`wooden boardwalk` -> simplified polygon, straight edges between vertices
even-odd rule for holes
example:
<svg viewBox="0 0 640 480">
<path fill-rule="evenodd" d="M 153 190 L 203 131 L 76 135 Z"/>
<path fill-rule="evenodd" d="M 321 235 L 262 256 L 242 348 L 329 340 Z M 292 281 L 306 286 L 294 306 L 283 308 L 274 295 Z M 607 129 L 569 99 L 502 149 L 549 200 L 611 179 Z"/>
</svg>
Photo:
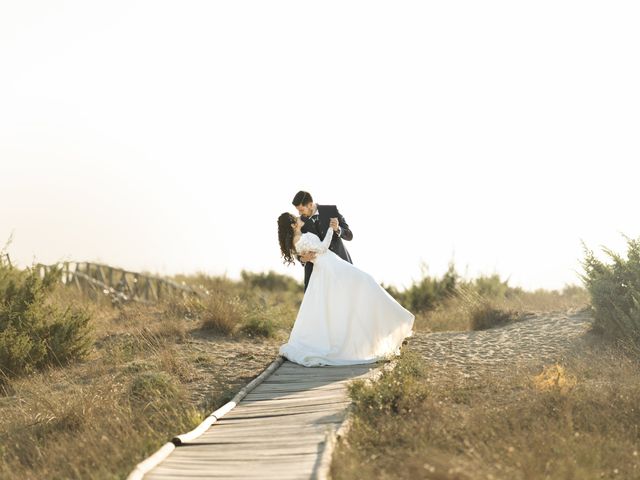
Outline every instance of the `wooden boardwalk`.
<svg viewBox="0 0 640 480">
<path fill-rule="evenodd" d="M 379 370 L 382 363 L 347 366 L 305 367 L 285 360 L 278 368 L 252 390 L 232 409 L 195 439 L 180 443 L 161 463 L 143 476 L 148 480 L 189 479 L 298 479 L 325 478 L 328 471 L 335 433 L 345 419 L 349 403 L 347 385 L 352 379 L 373 377 Z"/>
</svg>

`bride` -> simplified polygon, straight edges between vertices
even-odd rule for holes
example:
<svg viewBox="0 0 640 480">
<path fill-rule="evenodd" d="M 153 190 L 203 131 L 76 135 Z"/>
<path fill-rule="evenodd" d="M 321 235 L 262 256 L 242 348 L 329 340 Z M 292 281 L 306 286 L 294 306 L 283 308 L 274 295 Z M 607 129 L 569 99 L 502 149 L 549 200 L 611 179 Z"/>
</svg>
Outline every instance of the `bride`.
<svg viewBox="0 0 640 480">
<path fill-rule="evenodd" d="M 294 262 L 294 256 L 310 252 L 315 254 L 313 271 L 288 342 L 280 347 L 279 353 L 291 361 L 305 366 L 365 364 L 399 355 L 403 340 L 413 335 L 414 315 L 399 304 L 379 285 L 372 276 L 345 261 L 329 249 L 334 230 L 330 228 L 322 241 L 313 233 L 301 233 L 302 219 L 286 212 L 278 217 L 278 230 L 280 247 L 285 263 L 290 264 Z"/>
</svg>

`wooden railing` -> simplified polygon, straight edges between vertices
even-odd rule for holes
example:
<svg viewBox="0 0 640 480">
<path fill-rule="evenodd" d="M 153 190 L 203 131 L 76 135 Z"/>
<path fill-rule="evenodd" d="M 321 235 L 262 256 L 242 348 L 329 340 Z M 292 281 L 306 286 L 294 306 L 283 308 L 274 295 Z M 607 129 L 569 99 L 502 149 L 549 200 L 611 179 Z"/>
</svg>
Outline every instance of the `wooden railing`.
<svg viewBox="0 0 640 480">
<path fill-rule="evenodd" d="M 130 271 L 102 264 L 87 262 L 62 262 L 54 265 L 37 264 L 36 267 L 42 277 L 55 268 L 59 273 L 61 282 L 69 286 L 75 286 L 81 291 L 87 293 L 100 293 L 111 296 L 114 301 L 128 301 L 157 302 L 165 296 L 178 294 L 199 295 L 198 291 L 188 286 L 168 279 Z"/>
</svg>

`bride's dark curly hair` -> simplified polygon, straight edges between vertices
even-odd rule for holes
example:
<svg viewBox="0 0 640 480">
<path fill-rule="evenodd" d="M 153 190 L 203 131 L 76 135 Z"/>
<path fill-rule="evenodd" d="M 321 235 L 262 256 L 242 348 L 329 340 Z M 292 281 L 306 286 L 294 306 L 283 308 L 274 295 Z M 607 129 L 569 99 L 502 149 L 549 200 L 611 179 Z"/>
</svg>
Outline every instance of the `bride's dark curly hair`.
<svg viewBox="0 0 640 480">
<path fill-rule="evenodd" d="M 296 224 L 297 218 L 288 212 L 285 212 L 280 215 L 278 219 L 278 234 L 281 253 L 285 264 L 294 264 L 294 259 L 295 249 L 293 244 L 294 230 L 292 224 Z"/>
</svg>

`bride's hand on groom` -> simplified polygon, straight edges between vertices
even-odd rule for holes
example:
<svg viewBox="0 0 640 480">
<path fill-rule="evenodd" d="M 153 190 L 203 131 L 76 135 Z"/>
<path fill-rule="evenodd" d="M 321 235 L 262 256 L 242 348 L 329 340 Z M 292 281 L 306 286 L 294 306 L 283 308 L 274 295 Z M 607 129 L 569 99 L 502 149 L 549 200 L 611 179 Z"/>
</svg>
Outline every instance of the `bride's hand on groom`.
<svg viewBox="0 0 640 480">
<path fill-rule="evenodd" d="M 316 257 L 316 253 L 312 252 L 305 252 L 300 255 L 300 261 L 304 263 L 308 262 L 312 262 L 314 261 Z"/>
</svg>

